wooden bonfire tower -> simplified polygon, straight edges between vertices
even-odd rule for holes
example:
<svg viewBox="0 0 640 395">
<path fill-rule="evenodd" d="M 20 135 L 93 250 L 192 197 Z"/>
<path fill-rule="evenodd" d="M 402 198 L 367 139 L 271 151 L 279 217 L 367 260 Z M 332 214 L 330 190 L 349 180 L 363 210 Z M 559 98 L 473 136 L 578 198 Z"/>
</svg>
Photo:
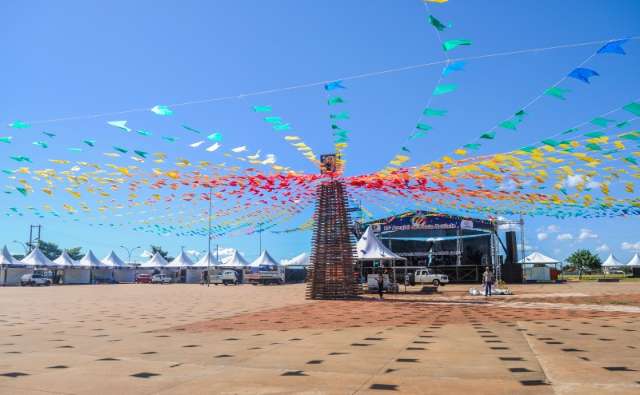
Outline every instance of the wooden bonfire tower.
<svg viewBox="0 0 640 395">
<path fill-rule="evenodd" d="M 315 223 L 312 241 L 311 267 L 308 276 L 307 299 L 348 299 L 355 298 L 360 292 L 360 287 L 354 274 L 355 250 L 350 228 L 350 218 L 347 208 L 347 199 L 344 183 L 332 176 L 336 171 L 336 155 L 322 155 L 321 160 L 322 165 L 321 172 L 329 174 L 330 178 L 320 184 L 316 192 L 317 197 L 314 219 Z"/>
</svg>

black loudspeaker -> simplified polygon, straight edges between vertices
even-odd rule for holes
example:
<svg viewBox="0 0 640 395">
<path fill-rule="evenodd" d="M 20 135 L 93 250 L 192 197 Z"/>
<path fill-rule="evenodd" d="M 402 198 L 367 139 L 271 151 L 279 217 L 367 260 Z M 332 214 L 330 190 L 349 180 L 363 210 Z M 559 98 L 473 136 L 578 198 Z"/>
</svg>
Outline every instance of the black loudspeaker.
<svg viewBox="0 0 640 395">
<path fill-rule="evenodd" d="M 506 264 L 514 264 L 518 262 L 516 232 L 512 231 L 509 231 L 505 233 L 506 239 Z"/>
<path fill-rule="evenodd" d="M 523 283 L 523 276 L 522 265 L 518 264 L 506 264 L 501 266 L 501 271 L 502 279 L 507 283 Z"/>
</svg>

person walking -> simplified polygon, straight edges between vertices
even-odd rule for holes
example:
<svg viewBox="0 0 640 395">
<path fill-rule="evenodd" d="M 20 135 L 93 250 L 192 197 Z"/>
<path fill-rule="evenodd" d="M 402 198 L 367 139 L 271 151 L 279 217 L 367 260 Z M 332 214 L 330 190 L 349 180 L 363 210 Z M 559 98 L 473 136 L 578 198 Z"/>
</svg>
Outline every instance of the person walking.
<svg viewBox="0 0 640 395">
<path fill-rule="evenodd" d="M 491 290 L 493 282 L 493 275 L 491 271 L 488 266 L 487 266 L 484 273 L 483 274 L 483 280 L 485 291 L 484 289 L 485 297 L 487 297 L 491 296 Z"/>
<path fill-rule="evenodd" d="M 378 288 L 379 298 L 382 299 L 383 299 L 384 287 L 384 278 L 382 272 L 378 277 Z"/>
</svg>

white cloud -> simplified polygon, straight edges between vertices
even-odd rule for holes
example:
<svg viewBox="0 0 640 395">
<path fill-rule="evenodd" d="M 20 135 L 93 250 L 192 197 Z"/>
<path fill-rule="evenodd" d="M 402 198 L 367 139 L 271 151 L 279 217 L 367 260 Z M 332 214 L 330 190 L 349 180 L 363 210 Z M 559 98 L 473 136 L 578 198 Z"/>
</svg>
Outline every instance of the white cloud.
<svg viewBox="0 0 640 395">
<path fill-rule="evenodd" d="M 593 239 L 597 239 L 598 237 L 598 235 L 594 233 L 589 229 L 585 228 L 582 228 L 578 237 L 580 240 Z"/>
<path fill-rule="evenodd" d="M 190 256 L 197 258 L 201 256 L 203 254 L 200 251 L 191 249 L 193 250 L 186 250 L 185 253 Z"/>
<path fill-rule="evenodd" d="M 149 258 L 153 256 L 153 253 L 149 252 L 151 251 L 144 250 L 140 255 L 140 257 L 145 258 Z"/>
<path fill-rule="evenodd" d="M 607 244 L 602 244 L 596 248 L 596 252 L 606 252 L 611 250 Z"/>
<path fill-rule="evenodd" d="M 627 250 L 640 251 L 640 241 L 639 241 L 635 243 L 623 242 L 621 244 L 621 248 L 625 250 Z"/>
<path fill-rule="evenodd" d="M 571 240 L 573 239 L 573 235 L 569 233 L 562 233 L 564 234 L 560 234 L 557 236 L 557 240 L 562 240 L 560 241 L 567 240 Z"/>
<path fill-rule="evenodd" d="M 548 238 L 548 234 L 543 232 L 537 234 L 537 239 L 540 241 L 546 240 Z"/>
<path fill-rule="evenodd" d="M 557 233 L 561 230 L 560 229 L 557 225 L 552 225 L 554 224 L 547 226 L 547 232 L 550 233 Z"/>
<path fill-rule="evenodd" d="M 582 175 L 578 174 L 576 175 L 568 175 L 566 180 L 564 182 L 565 185 L 572 188 L 584 183 L 584 178 Z"/>
<path fill-rule="evenodd" d="M 591 189 L 595 189 L 600 187 L 601 185 L 601 183 L 594 180 L 590 180 L 586 185 L 586 188 Z"/>
<path fill-rule="evenodd" d="M 225 262 L 230 259 L 233 255 L 235 251 L 235 249 L 231 248 L 219 248 L 218 251 L 218 255 L 219 259 L 221 262 Z"/>
</svg>

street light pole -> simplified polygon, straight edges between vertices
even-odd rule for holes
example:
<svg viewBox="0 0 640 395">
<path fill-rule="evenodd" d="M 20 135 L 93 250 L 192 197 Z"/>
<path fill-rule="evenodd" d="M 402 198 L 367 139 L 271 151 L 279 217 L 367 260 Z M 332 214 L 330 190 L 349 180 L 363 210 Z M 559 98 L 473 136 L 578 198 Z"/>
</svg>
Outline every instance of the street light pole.
<svg viewBox="0 0 640 395">
<path fill-rule="evenodd" d="M 209 189 L 209 199 L 208 222 L 208 244 L 207 267 L 207 287 L 210 283 L 210 278 L 211 272 L 210 274 L 211 258 L 211 233 L 212 211 L 212 187 L 210 184 Z"/>
<path fill-rule="evenodd" d="M 131 257 L 134 251 L 141 248 L 141 246 L 137 246 L 131 249 L 130 249 L 125 246 L 121 245 L 120 247 L 124 249 L 127 252 L 128 256 L 127 264 L 131 264 Z"/>
</svg>

